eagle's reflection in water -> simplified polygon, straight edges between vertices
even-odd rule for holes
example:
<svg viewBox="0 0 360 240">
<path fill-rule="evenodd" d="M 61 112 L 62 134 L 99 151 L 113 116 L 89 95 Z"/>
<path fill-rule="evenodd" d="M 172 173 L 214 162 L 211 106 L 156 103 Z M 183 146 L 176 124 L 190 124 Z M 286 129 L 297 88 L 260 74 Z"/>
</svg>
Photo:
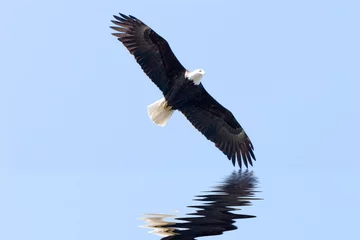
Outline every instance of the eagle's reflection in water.
<svg viewBox="0 0 360 240">
<path fill-rule="evenodd" d="M 235 213 L 234 211 L 241 210 L 237 207 L 250 206 L 252 200 L 261 200 L 255 197 L 258 180 L 251 171 L 239 171 L 231 174 L 219 185 L 212 190 L 199 195 L 194 199 L 200 203 L 196 205 L 187 207 L 196 209 L 196 212 L 187 214 L 187 217 L 175 218 L 175 215 L 159 214 L 147 214 L 140 218 L 148 223 L 144 227 L 152 229 L 151 233 L 153 233 L 163 237 L 162 240 L 178 239 L 185 240 L 190 240 L 198 238 L 196 237 L 219 235 L 226 231 L 234 230 L 238 228 L 234 225 L 236 219 L 241 219 L 252 218 L 256 216 Z M 173 221 L 168 221 L 164 218 L 173 218 Z"/>
</svg>

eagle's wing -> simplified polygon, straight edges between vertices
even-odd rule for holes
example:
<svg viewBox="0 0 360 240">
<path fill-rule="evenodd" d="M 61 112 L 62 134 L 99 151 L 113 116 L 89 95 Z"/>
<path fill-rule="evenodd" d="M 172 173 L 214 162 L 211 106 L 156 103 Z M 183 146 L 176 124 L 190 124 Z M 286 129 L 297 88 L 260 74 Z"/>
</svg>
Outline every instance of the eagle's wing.
<svg viewBox="0 0 360 240">
<path fill-rule="evenodd" d="M 216 146 L 235 164 L 236 158 L 240 168 L 241 167 L 241 158 L 247 168 L 248 164 L 252 165 L 252 159 L 256 160 L 253 152 L 254 148 L 249 138 L 242 127 L 240 125 L 235 118 L 232 113 L 216 101 L 202 86 L 201 94 L 199 94 L 179 109 L 193 125 L 196 128 L 209 140 L 215 143 Z"/>
<path fill-rule="evenodd" d="M 111 26 L 111 28 L 117 32 L 111 34 L 118 38 L 135 58 L 138 63 L 150 79 L 157 85 L 164 95 L 171 89 L 172 84 L 172 80 L 176 78 L 180 74 L 184 74 L 186 70 L 178 60 L 172 51 L 167 41 L 160 36 L 148 26 L 138 19 L 132 16 L 127 16 L 120 13 L 120 16 L 114 16 L 115 20 L 111 20 L 116 26 Z"/>
</svg>

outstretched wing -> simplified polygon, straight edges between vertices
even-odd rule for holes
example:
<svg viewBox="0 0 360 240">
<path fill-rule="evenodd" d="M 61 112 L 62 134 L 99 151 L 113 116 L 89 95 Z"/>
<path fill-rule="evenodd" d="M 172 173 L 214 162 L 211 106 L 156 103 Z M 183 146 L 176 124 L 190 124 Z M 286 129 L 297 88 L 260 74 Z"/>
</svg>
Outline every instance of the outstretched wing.
<svg viewBox="0 0 360 240">
<path fill-rule="evenodd" d="M 111 28 L 117 32 L 111 34 L 118 38 L 135 58 L 138 63 L 147 75 L 159 88 L 165 95 L 172 86 L 172 80 L 184 73 L 185 69 L 178 60 L 172 51 L 167 41 L 160 36 L 148 26 L 138 19 L 132 16 L 127 16 L 120 13 L 120 16 L 114 16 L 115 20 L 111 22 L 118 26 L 111 26 Z"/>
<path fill-rule="evenodd" d="M 232 160 L 233 165 L 235 165 L 236 159 L 240 168 L 242 167 L 241 158 L 246 167 L 248 167 L 248 163 L 252 166 L 252 159 L 256 160 L 253 152 L 254 148 L 248 136 L 230 111 L 225 108 L 220 104 L 210 95 L 207 92 L 201 85 L 201 89 L 201 94 L 199 94 L 189 102 L 179 109 L 193 125 L 196 128 L 209 140 L 215 143 L 216 147 L 220 149 L 228 158 Z"/>
</svg>

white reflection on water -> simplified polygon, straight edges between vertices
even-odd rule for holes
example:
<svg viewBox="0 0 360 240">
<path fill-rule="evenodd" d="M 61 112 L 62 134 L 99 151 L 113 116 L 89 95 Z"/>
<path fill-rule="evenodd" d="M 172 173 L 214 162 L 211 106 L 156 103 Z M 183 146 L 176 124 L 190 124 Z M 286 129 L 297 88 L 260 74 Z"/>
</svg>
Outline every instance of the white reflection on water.
<svg viewBox="0 0 360 240">
<path fill-rule="evenodd" d="M 145 221 L 147 225 L 140 226 L 140 227 L 153 229 L 148 233 L 152 233 L 156 235 L 164 237 L 176 235 L 177 234 L 172 231 L 176 229 L 177 228 L 167 227 L 167 226 L 175 224 L 175 222 L 172 222 L 164 220 L 164 218 L 168 218 L 172 217 L 172 218 L 176 217 L 176 215 L 162 214 L 144 214 L 144 217 L 140 218 L 140 219 Z"/>
</svg>

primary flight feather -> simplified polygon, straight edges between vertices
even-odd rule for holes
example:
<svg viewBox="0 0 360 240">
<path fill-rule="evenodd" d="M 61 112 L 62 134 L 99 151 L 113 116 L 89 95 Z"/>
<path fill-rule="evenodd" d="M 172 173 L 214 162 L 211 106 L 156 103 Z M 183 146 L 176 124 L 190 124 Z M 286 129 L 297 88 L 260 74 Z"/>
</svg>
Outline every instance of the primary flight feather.
<svg viewBox="0 0 360 240">
<path fill-rule="evenodd" d="M 236 160 L 240 168 L 244 162 L 245 166 L 252 165 L 252 160 L 256 160 L 253 152 L 254 148 L 249 138 L 232 113 L 215 100 L 205 89 L 200 81 L 205 73 L 203 69 L 197 69 L 193 71 L 188 71 L 178 60 L 172 51 L 167 41 L 140 20 L 130 15 L 128 16 L 120 13 L 120 16 L 114 16 L 112 23 L 116 25 L 110 27 L 117 32 L 113 34 L 128 50 L 135 58 L 138 63 L 146 74 L 157 86 L 162 92 L 164 97 L 148 106 L 148 112 L 149 116 L 154 123 L 160 126 L 165 126 L 175 110 L 182 112 L 195 128 L 199 130 L 206 138 L 214 143 L 216 147 L 220 149 L 235 166 Z"/>
</svg>

